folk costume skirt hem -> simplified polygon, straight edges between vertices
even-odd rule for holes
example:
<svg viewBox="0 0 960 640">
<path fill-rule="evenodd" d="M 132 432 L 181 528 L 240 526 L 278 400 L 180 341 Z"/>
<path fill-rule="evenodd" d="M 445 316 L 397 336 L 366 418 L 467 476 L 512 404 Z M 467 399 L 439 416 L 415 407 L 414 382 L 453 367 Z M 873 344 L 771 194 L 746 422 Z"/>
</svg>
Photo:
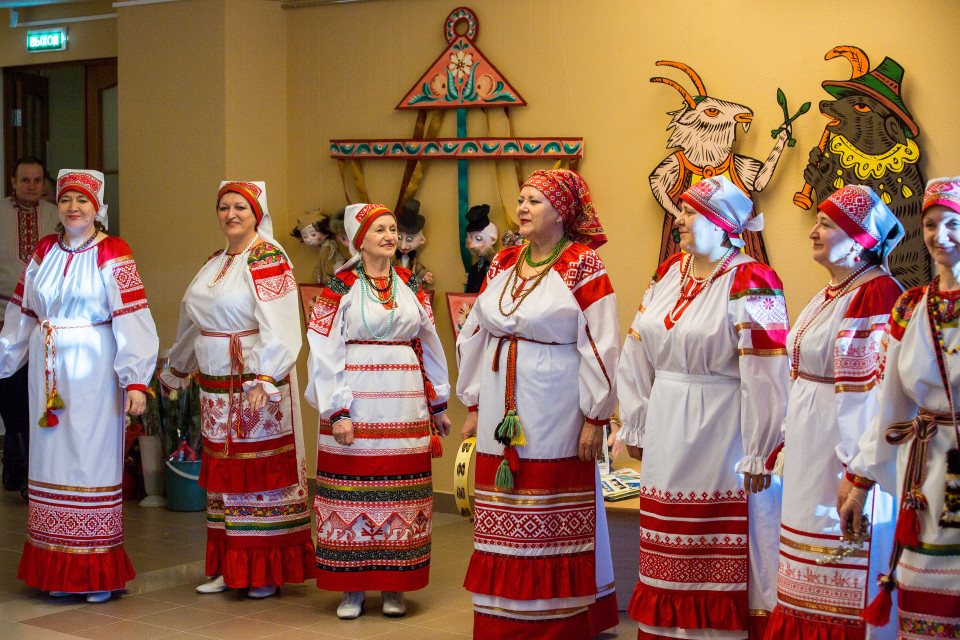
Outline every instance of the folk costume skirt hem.
<svg viewBox="0 0 960 640">
<path fill-rule="evenodd" d="M 774 610 L 769 618 L 763 640 L 864 640 L 866 631 L 865 624 L 862 620 L 843 620 L 844 624 L 838 624 L 804 615 L 800 616 L 793 615 L 778 605 Z"/>
<path fill-rule="evenodd" d="M 233 588 L 276 586 L 291 583 L 301 583 L 315 576 L 314 549 L 309 530 L 263 539 L 252 537 L 227 536 L 223 529 L 212 529 L 208 530 L 205 572 L 207 576 L 222 575 L 227 586 Z"/>
<path fill-rule="evenodd" d="M 595 558 L 593 551 L 572 556 L 550 557 L 512 557 L 474 551 L 471 558 L 463 586 L 470 592 L 519 600 L 549 599 L 592 595 L 597 593 Z"/>
<path fill-rule="evenodd" d="M 627 609 L 632 619 L 648 626 L 667 628 L 694 629 L 712 629 L 730 631 L 745 631 L 749 628 L 747 595 L 745 591 L 734 592 L 727 594 L 720 592 L 671 592 L 652 588 L 638 581 Z"/>
<path fill-rule="evenodd" d="M 91 553 L 83 552 L 58 551 L 35 546 L 28 540 L 24 545 L 19 565 L 17 577 L 28 585 L 48 591 L 60 591 L 70 593 L 82 593 L 94 591 L 112 591 L 124 588 L 126 582 L 135 578 L 135 571 L 122 545 L 108 551 Z"/>
</svg>

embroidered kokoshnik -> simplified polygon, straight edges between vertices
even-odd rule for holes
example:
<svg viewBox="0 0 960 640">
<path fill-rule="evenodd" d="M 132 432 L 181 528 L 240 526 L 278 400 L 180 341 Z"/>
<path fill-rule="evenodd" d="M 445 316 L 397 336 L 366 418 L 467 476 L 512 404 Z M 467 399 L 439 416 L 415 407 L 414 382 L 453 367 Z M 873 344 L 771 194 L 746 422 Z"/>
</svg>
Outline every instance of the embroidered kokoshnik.
<svg viewBox="0 0 960 640">
<path fill-rule="evenodd" d="M 349 340 L 345 344 L 367 345 L 410 346 L 416 355 L 423 383 L 424 392 L 429 412 L 431 416 L 446 409 L 446 403 L 435 407 L 430 404 L 438 398 L 434 388 L 427 376 L 424 364 L 422 344 L 420 338 L 415 338 L 409 341 L 363 340 Z M 438 458 L 442 456 L 443 450 L 438 431 L 434 423 L 430 420 L 431 439 L 430 444 L 431 458 Z"/>
<path fill-rule="evenodd" d="M 67 325 L 54 326 L 49 319 L 45 319 L 40 324 L 40 329 L 46 331 L 44 338 L 45 362 L 46 410 L 37 423 L 42 427 L 54 427 L 60 422 L 53 412 L 55 410 L 65 409 L 65 405 L 56 387 L 56 350 L 54 340 L 54 332 L 58 330 L 89 328 L 111 324 L 111 319 L 91 324 Z"/>
<path fill-rule="evenodd" d="M 505 413 L 504 418 L 496 429 L 494 438 L 504 446 L 503 457 L 495 477 L 495 486 L 502 489 L 513 489 L 513 474 L 519 471 L 519 456 L 513 447 L 527 445 L 517 411 L 516 396 L 516 368 L 518 341 L 549 345 L 558 345 L 563 343 L 539 341 L 512 334 L 494 336 L 498 340 L 493 359 L 492 371 L 499 372 L 501 348 L 505 342 L 509 342 L 507 353 L 505 395 Z"/>
<path fill-rule="evenodd" d="M 247 336 L 259 334 L 259 329 L 251 329 L 234 333 L 226 333 L 201 330 L 201 336 L 212 337 L 228 338 L 230 342 L 229 351 L 230 363 L 227 428 L 227 435 L 222 453 L 225 457 L 230 455 L 231 435 L 233 422 L 232 418 L 235 407 L 238 414 L 236 425 L 237 439 L 246 439 L 249 435 L 244 427 L 244 419 L 241 405 L 243 396 L 238 396 L 236 404 L 234 393 L 235 389 L 234 378 L 239 382 L 242 378 L 244 366 L 241 338 Z"/>
</svg>

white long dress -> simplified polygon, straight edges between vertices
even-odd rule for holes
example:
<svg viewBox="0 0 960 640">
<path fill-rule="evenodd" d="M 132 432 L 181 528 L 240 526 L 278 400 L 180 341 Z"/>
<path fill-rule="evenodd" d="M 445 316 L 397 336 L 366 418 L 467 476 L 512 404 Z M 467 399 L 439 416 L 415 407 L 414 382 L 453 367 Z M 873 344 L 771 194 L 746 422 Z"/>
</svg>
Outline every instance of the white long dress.
<svg viewBox="0 0 960 640">
<path fill-rule="evenodd" d="M 947 451 L 959 447 L 947 397 L 942 383 L 928 321 L 927 298 L 928 286 L 909 290 L 903 294 L 892 311 L 884 337 L 885 350 L 882 356 L 878 415 L 859 441 L 859 452 L 848 465 L 850 472 L 878 481 L 885 491 L 896 491 L 898 502 L 903 500 L 902 490 L 911 450 L 917 443 L 914 430 L 897 446 L 886 440 L 888 428 L 897 423 L 914 420 L 920 410 L 938 414 L 923 462 L 926 476 L 919 488 L 926 500 L 926 508 L 918 512 L 920 522 L 919 545 L 905 547 L 895 568 L 898 588 L 898 620 L 895 624 L 900 639 L 960 638 L 960 528 L 938 526 L 944 505 Z M 947 352 L 945 359 L 954 402 L 960 397 L 960 359 L 956 350 L 960 342 L 960 329 L 955 318 L 942 326 L 942 336 Z M 944 310 L 960 305 L 960 291 L 941 292 Z M 885 574 L 887 565 L 877 569 Z"/>
<path fill-rule="evenodd" d="M 165 384 L 178 389 L 187 386 L 186 374 L 199 369 L 203 446 L 200 484 L 208 490 L 206 576 L 222 575 L 228 587 L 260 587 L 302 582 L 314 576 L 311 528 L 298 391 L 294 367 L 301 343 L 296 284 L 289 263 L 279 247 L 263 240 L 248 253 L 220 262 L 221 251 L 214 254 L 199 271 L 183 296 L 176 342 L 169 352 L 170 369 L 160 375 Z M 255 414 L 246 404 L 243 393 L 259 381 L 270 395 L 267 405 Z"/>
<path fill-rule="evenodd" d="M 859 614 L 876 593 L 875 573 L 884 569 L 892 545 L 895 516 L 893 498 L 877 488 L 866 499 L 873 532 L 864 549 L 838 562 L 817 565 L 838 547 L 841 534 L 836 505 L 837 489 L 845 467 L 857 452 L 857 443 L 878 409 L 877 362 L 883 329 L 902 289 L 893 278 L 883 275 L 861 285 L 826 305 L 826 289 L 818 293 L 799 315 L 786 343 L 796 376 L 792 379 L 784 427 L 783 511 L 781 517 L 778 601 L 767 631 L 766 640 L 822 637 L 851 640 L 865 638 L 896 637 L 894 627 L 867 629 Z M 799 354 L 796 349 L 798 331 L 802 331 Z"/>
<path fill-rule="evenodd" d="M 17 575 L 29 585 L 52 591 L 76 592 L 117 590 L 136 575 L 123 548 L 122 495 L 122 470 L 125 423 L 123 408 L 126 389 L 146 390 L 155 369 L 158 347 L 157 333 L 130 249 L 120 238 L 108 237 L 79 252 L 67 252 L 54 234 L 41 239 L 7 309 L 0 344 L 0 378 L 13 374 L 29 357 L 30 439 L 28 534 Z M 48 399 L 56 389 L 66 408 L 47 411 Z M 41 418 L 56 426 L 39 427 Z"/>
<path fill-rule="evenodd" d="M 788 373 L 784 342 L 788 327 L 781 282 L 770 267 L 740 256 L 741 262 L 721 272 L 708 288 L 703 281 L 688 280 L 684 297 L 678 302 L 684 259 L 677 253 L 658 268 L 646 292 L 621 354 L 618 382 L 622 428 L 617 437 L 627 444 L 642 447 L 639 579 L 628 611 L 639 624 L 639 638 L 760 638 L 775 601 L 779 492 L 776 485 L 755 496 L 745 493 L 740 473 L 764 474 L 765 461 L 777 445 L 786 405 Z"/>
<path fill-rule="evenodd" d="M 308 401 L 320 411 L 315 508 L 317 515 L 317 588 L 338 591 L 413 591 L 428 584 L 432 534 L 431 416 L 444 411 L 449 394 L 446 362 L 434 325 L 431 306 L 417 279 L 404 268 L 397 267 L 396 306 L 392 310 L 370 299 L 354 271 L 344 271 L 332 278 L 316 302 L 307 332 L 310 347 Z M 331 423 L 346 415 L 353 423 L 354 441 L 351 447 L 338 443 L 333 436 Z"/>
<path fill-rule="evenodd" d="M 511 275 L 524 247 L 504 248 L 491 263 L 484 286 L 458 338 L 458 395 L 464 403 L 479 411 L 475 481 L 474 551 L 464 585 L 474 594 L 474 638 L 588 638 L 618 624 L 613 572 L 605 512 L 596 462 L 577 459 L 579 439 L 586 419 L 601 425 L 610 419 L 616 404 L 615 374 L 620 340 L 616 298 L 602 261 L 594 251 L 577 242 L 568 247 L 536 288 L 518 305 L 511 292 Z M 506 411 L 508 393 L 512 390 L 526 445 L 513 447 L 520 457 L 512 488 L 496 487 L 495 479 L 505 448 L 493 436 Z"/>
</svg>

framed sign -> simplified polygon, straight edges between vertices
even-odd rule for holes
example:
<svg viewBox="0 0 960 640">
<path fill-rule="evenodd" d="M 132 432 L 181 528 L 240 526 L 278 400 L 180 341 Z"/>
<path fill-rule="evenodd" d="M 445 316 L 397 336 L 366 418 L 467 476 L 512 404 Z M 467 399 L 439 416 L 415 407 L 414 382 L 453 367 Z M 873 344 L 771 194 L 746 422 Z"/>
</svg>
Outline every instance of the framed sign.
<svg viewBox="0 0 960 640">
<path fill-rule="evenodd" d="M 446 295 L 448 308 L 454 339 L 456 340 L 460 331 L 466 322 L 468 316 L 479 294 L 473 293 L 462 293 L 448 292 Z"/>
<path fill-rule="evenodd" d="M 319 297 L 324 288 L 324 284 L 310 283 L 298 283 L 298 288 L 300 296 L 305 324 L 309 325 L 310 317 L 317 298 Z"/>
</svg>

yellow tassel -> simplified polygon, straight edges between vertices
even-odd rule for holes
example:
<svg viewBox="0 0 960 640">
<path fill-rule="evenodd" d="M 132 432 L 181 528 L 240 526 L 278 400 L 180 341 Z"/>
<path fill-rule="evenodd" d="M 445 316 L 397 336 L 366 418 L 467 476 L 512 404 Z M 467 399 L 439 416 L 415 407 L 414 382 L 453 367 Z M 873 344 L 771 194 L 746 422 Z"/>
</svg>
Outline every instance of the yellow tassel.
<svg viewBox="0 0 960 640">
<path fill-rule="evenodd" d="M 48 396 L 47 407 L 50 409 L 57 410 L 64 409 L 65 405 L 58 391 L 54 390 L 52 394 Z"/>
</svg>

